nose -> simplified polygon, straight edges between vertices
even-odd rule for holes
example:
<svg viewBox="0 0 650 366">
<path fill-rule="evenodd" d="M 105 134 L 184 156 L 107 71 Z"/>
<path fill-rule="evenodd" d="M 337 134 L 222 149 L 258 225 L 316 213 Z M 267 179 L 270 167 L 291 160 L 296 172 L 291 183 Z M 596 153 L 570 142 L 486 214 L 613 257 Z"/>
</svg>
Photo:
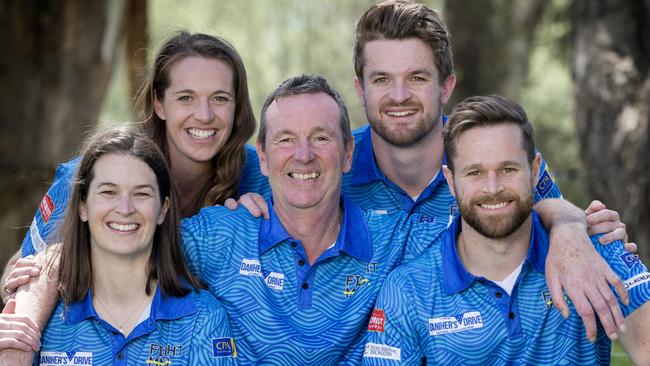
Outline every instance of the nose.
<svg viewBox="0 0 650 366">
<path fill-rule="evenodd" d="M 493 171 L 487 171 L 486 178 L 484 184 L 484 193 L 495 194 L 503 190 L 503 187 L 498 176 L 497 172 Z"/>
<path fill-rule="evenodd" d="M 389 93 L 389 98 L 393 101 L 397 103 L 402 103 L 411 98 L 411 93 L 406 83 L 402 80 L 395 80 L 392 84 Z"/>
<path fill-rule="evenodd" d="M 124 216 L 128 216 L 133 213 L 135 209 L 130 196 L 126 194 L 124 194 L 119 196 L 116 206 L 116 212 Z"/>
<path fill-rule="evenodd" d="M 300 139 L 298 142 L 294 151 L 294 159 L 300 162 L 304 162 L 305 163 L 311 161 L 313 158 L 313 147 L 308 139 Z"/>
<path fill-rule="evenodd" d="M 200 100 L 196 105 L 194 112 L 194 118 L 201 122 L 207 123 L 211 122 L 214 118 L 214 114 L 208 101 L 206 100 Z"/>
</svg>

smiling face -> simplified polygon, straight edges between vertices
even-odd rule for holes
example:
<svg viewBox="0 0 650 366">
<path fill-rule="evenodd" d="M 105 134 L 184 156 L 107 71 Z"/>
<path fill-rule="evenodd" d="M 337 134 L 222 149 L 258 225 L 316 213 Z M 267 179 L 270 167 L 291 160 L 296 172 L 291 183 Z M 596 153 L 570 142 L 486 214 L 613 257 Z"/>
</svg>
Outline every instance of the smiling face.
<svg viewBox="0 0 650 366">
<path fill-rule="evenodd" d="M 455 76 L 450 76 L 441 84 L 439 80 L 439 73 L 434 61 L 431 47 L 415 37 L 401 40 L 389 40 L 381 39 L 368 42 L 364 48 L 365 64 L 363 70 L 363 80 L 356 80 L 355 84 L 360 99 L 365 108 L 367 117 L 374 132 L 389 144 L 402 147 L 414 144 L 421 140 L 431 132 L 441 118 L 442 107 L 447 101 L 455 84 Z"/>
<path fill-rule="evenodd" d="M 520 128 L 512 123 L 502 123 L 487 127 L 475 127 L 461 133 L 456 141 L 457 147 L 456 154 L 453 158 L 454 173 L 445 167 L 445 176 L 454 195 L 458 202 L 463 221 L 473 228 L 483 236 L 494 239 L 504 238 L 516 231 L 531 214 L 533 199 L 532 193 L 534 178 L 533 171 L 538 172 L 540 161 L 539 155 L 533 160 L 532 169 L 525 151 L 522 146 L 522 133 Z"/>
<path fill-rule="evenodd" d="M 155 99 L 154 104 L 155 112 L 160 119 L 165 120 L 167 141 L 172 166 L 178 166 L 178 164 L 207 165 L 210 161 L 222 148 L 230 136 L 233 128 L 235 109 L 235 95 L 233 87 L 233 75 L 232 68 L 224 62 L 219 60 L 200 57 L 187 57 L 173 64 L 169 71 L 169 86 L 165 91 L 162 100 Z"/>
<path fill-rule="evenodd" d="M 264 149 L 259 142 L 257 146 L 262 173 L 269 177 L 276 209 L 280 210 L 305 209 L 317 207 L 338 207 L 342 174 L 351 168 L 353 144 L 350 140 L 346 146 L 340 124 L 340 111 L 335 101 L 325 93 L 316 93 L 281 97 L 274 101 L 266 111 L 266 139 Z"/>
<path fill-rule="evenodd" d="M 80 203 L 79 214 L 81 220 L 88 223 L 91 237 L 91 245 L 93 256 L 112 255 L 147 258 L 151 250 L 156 226 L 163 221 L 169 206 L 169 201 L 161 202 L 156 177 L 151 168 L 144 162 L 129 155 L 119 154 L 108 154 L 100 157 L 93 166 L 93 178 L 88 187 L 88 195 L 85 201 Z"/>
</svg>

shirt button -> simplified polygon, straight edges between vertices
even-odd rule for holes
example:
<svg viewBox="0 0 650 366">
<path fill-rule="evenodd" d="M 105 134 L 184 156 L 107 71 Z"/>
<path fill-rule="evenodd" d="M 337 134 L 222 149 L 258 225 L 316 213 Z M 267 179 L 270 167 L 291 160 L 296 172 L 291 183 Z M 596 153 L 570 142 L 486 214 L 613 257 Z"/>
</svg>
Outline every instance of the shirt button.
<svg viewBox="0 0 650 366">
<path fill-rule="evenodd" d="M 303 289 L 308 289 L 309 286 L 308 283 L 303 283 L 302 286 Z"/>
<path fill-rule="evenodd" d="M 117 353 L 116 357 L 118 360 L 122 360 L 123 358 L 124 357 L 122 352 L 118 352 L 120 353 Z"/>
<path fill-rule="evenodd" d="M 495 297 L 497 298 L 501 298 L 502 297 L 502 293 L 498 291 L 495 293 Z"/>
<path fill-rule="evenodd" d="M 296 248 L 297 247 L 297 243 L 295 242 L 291 242 L 291 244 L 290 244 L 292 248 Z"/>
<path fill-rule="evenodd" d="M 512 319 L 516 318 L 515 317 L 515 314 L 512 312 L 509 313 L 509 318 Z"/>
<path fill-rule="evenodd" d="M 304 266 L 305 265 L 305 261 L 301 259 L 298 261 L 298 265 L 300 266 Z"/>
</svg>

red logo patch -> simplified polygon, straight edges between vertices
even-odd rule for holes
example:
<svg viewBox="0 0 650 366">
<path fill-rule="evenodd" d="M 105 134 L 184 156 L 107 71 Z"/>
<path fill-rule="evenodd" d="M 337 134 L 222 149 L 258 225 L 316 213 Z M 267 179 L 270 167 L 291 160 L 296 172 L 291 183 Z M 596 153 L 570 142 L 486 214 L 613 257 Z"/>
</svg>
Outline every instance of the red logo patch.
<svg viewBox="0 0 650 366">
<path fill-rule="evenodd" d="M 373 311 L 370 320 L 369 319 L 368 331 L 384 332 L 384 327 L 385 319 L 384 310 L 380 309 L 373 309 Z"/>
<path fill-rule="evenodd" d="M 54 210 L 54 204 L 52 200 L 48 194 L 46 194 L 43 198 L 40 204 L 39 209 L 44 222 L 45 223 L 47 223 L 51 216 Z"/>
</svg>

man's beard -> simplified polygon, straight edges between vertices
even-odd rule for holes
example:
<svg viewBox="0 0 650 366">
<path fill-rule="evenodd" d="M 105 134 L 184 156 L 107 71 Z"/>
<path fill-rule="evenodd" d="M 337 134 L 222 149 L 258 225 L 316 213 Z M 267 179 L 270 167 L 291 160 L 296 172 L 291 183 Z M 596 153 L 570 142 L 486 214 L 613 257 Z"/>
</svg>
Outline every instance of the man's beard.
<svg viewBox="0 0 650 366">
<path fill-rule="evenodd" d="M 385 141 L 391 145 L 398 147 L 406 147 L 414 145 L 423 139 L 434 129 L 440 118 L 442 111 L 442 105 L 438 106 L 438 111 L 431 120 L 427 120 L 427 116 L 423 116 L 414 127 L 404 127 L 397 129 L 391 129 L 390 122 L 382 120 L 383 112 L 380 111 L 390 107 L 411 107 L 420 110 L 424 110 L 418 102 L 416 106 L 410 103 L 405 105 L 395 104 L 384 106 L 380 109 L 379 115 L 377 120 L 373 120 L 367 112 L 368 119 L 373 130 Z"/>
<path fill-rule="evenodd" d="M 469 203 L 463 201 L 461 196 L 458 200 L 460 212 L 465 222 L 482 235 L 491 239 L 502 239 L 512 234 L 525 222 L 532 212 L 533 200 L 531 191 L 528 191 L 524 197 L 520 197 L 513 193 L 502 192 L 496 195 L 484 195 L 470 200 Z M 476 204 L 495 204 L 501 202 L 510 202 L 515 205 L 515 212 L 507 216 L 499 215 L 486 215 L 482 216 L 477 213 Z"/>
</svg>

